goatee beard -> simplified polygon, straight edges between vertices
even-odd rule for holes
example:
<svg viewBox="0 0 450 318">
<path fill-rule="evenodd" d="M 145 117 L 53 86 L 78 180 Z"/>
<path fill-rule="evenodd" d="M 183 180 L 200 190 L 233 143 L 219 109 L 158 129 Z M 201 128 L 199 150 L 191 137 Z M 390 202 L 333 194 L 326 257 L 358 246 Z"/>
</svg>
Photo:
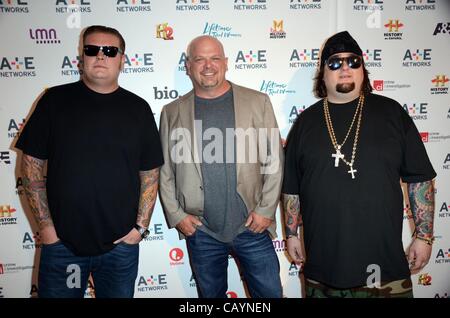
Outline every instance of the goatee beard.
<svg viewBox="0 0 450 318">
<path fill-rule="evenodd" d="M 336 91 L 340 93 L 347 93 L 352 92 L 355 88 L 355 84 L 353 81 L 352 83 L 348 83 L 338 84 L 336 86 Z"/>
</svg>

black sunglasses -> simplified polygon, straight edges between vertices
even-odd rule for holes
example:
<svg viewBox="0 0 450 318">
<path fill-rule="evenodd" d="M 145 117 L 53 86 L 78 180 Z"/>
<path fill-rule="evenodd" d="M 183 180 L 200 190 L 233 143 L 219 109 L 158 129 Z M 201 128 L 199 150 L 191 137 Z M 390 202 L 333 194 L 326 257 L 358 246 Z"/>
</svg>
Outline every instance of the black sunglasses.
<svg viewBox="0 0 450 318">
<path fill-rule="evenodd" d="M 113 46 L 104 46 L 88 45 L 84 45 L 83 49 L 86 56 L 97 56 L 97 55 L 101 49 L 105 56 L 113 58 L 116 57 L 117 53 L 123 54 L 123 52 L 120 48 Z"/>
<path fill-rule="evenodd" d="M 332 57 L 327 60 L 326 63 L 329 69 L 333 71 L 340 69 L 343 66 L 344 60 L 350 68 L 354 69 L 358 69 L 362 64 L 362 59 L 360 56 L 354 55 L 350 55 L 352 56 L 344 57 Z"/>
</svg>

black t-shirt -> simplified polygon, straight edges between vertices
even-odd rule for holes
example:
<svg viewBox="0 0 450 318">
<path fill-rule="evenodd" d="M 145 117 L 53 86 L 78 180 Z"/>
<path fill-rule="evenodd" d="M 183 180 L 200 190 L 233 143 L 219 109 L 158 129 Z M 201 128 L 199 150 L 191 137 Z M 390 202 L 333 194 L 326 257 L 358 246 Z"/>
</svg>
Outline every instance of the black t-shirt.
<svg viewBox="0 0 450 318">
<path fill-rule="evenodd" d="M 354 167 L 357 171 L 354 180 L 348 172 L 349 168 L 341 160 L 338 167 L 334 167 L 334 158 L 330 157 L 335 152 L 330 139 L 324 118 L 323 101 L 319 101 L 303 112 L 295 122 L 289 134 L 286 149 L 285 173 L 282 192 L 286 194 L 298 194 L 300 198 L 300 206 L 303 219 L 306 255 L 307 259 L 304 271 L 306 277 L 339 288 L 347 288 L 367 285 L 367 279 L 374 271 L 367 267 L 372 264 L 380 265 L 382 282 L 407 278 L 410 274 L 402 243 L 403 201 L 400 180 L 409 183 L 421 182 L 433 179 L 436 175 L 430 162 L 416 126 L 400 104 L 393 100 L 382 96 L 369 94 L 364 105 L 361 126 Z M 338 144 L 342 142 L 350 125 L 358 100 L 345 104 L 328 104 Z M 342 150 L 346 160 L 350 161 L 356 126 L 356 122 Z"/>
<path fill-rule="evenodd" d="M 140 181 L 139 172 L 153 169 L 163 164 L 163 159 L 159 136 L 151 109 L 145 100 L 121 87 L 109 94 L 100 94 L 89 89 L 83 81 L 50 88 L 40 99 L 35 110 L 21 134 L 16 146 L 26 154 L 47 161 L 47 193 L 50 212 L 58 235 L 64 244 L 79 255 L 98 255 L 111 250 L 114 246 L 113 242 L 128 233 L 136 222 L 140 193 Z"/>
</svg>

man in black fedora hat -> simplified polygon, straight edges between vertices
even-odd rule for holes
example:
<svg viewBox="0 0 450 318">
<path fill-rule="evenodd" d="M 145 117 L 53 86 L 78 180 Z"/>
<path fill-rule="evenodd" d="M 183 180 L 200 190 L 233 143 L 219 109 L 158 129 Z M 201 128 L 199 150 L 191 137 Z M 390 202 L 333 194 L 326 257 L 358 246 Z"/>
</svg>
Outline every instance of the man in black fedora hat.
<svg viewBox="0 0 450 318">
<path fill-rule="evenodd" d="M 433 239 L 434 191 L 432 180 L 436 175 L 430 162 L 418 131 L 412 120 L 398 102 L 386 97 L 373 94 L 359 44 L 345 31 L 334 35 L 327 40 L 321 52 L 321 59 L 315 82 L 314 92 L 320 100 L 302 113 L 292 127 L 287 140 L 285 170 L 282 193 L 288 251 L 292 259 L 299 265 L 304 264 L 306 297 L 412 297 L 412 286 L 410 275 L 422 269 L 429 261 Z M 410 204 L 416 228 L 413 241 L 406 256 L 402 245 L 403 200 L 400 180 L 407 183 Z M 303 221 L 305 254 L 302 249 L 298 231 Z"/>
</svg>

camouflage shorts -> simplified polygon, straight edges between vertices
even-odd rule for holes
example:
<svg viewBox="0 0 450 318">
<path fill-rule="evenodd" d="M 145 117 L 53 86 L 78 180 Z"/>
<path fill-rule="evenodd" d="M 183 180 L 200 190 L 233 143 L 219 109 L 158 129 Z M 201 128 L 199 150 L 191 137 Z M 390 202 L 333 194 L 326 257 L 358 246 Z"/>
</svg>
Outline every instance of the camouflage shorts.
<svg viewBox="0 0 450 318">
<path fill-rule="evenodd" d="M 370 288 L 366 286 L 344 289 L 336 289 L 316 281 L 309 279 L 305 279 L 306 298 L 311 298 L 413 298 L 412 282 L 410 278 L 400 280 L 383 283 L 382 282 L 380 288 Z"/>
</svg>

